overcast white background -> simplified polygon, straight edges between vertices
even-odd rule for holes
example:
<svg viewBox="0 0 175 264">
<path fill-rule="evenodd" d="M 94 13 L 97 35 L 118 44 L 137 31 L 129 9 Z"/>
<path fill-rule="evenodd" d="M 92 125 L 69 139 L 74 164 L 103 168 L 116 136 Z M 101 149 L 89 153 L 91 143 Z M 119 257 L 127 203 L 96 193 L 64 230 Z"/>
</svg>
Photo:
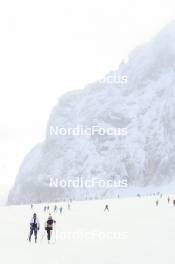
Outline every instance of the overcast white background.
<svg viewBox="0 0 175 264">
<path fill-rule="evenodd" d="M 81 89 L 88 83 L 97 80 L 110 71 L 117 68 L 121 60 L 126 58 L 130 50 L 148 40 L 175 17 L 175 2 L 170 0 L 98 0 L 71 0 L 65 1 L 15 0 L 0 0 L 0 107 L 0 193 L 12 186 L 20 165 L 26 153 L 37 143 L 43 140 L 45 136 L 45 129 L 50 112 L 60 96 L 67 91 Z"/>
</svg>

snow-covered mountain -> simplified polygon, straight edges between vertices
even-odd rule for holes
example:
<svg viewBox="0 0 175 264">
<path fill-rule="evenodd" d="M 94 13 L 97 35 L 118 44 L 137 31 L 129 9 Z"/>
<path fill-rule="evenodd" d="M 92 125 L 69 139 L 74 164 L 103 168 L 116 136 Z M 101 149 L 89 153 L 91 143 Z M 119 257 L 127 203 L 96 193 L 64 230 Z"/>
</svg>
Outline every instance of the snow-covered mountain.
<svg viewBox="0 0 175 264">
<path fill-rule="evenodd" d="M 6 205 L 8 197 L 8 192 L 10 191 L 6 188 L 3 189 L 5 190 L 0 190 L 0 206 L 2 206 Z"/>
<path fill-rule="evenodd" d="M 77 199 L 110 197 L 117 194 L 117 189 L 109 188 L 50 188 L 49 183 L 51 178 L 70 180 L 80 178 L 84 180 L 96 178 L 98 179 L 111 180 L 127 179 L 129 186 L 142 186 L 168 184 L 175 180 L 175 108 L 175 21 L 166 27 L 151 41 L 145 45 L 137 48 L 130 54 L 127 63 L 122 63 L 117 70 L 109 73 L 104 79 L 89 85 L 85 89 L 76 91 L 66 94 L 61 98 L 51 114 L 49 119 L 45 141 L 37 146 L 26 156 L 17 176 L 15 185 L 10 193 L 8 203 L 22 203 L 70 198 Z M 106 129 L 126 129 L 128 135 L 101 135 L 97 132 L 92 135 L 65 135 L 50 133 L 57 128 L 73 128 L 78 127 L 91 128 L 95 126 Z"/>
</svg>

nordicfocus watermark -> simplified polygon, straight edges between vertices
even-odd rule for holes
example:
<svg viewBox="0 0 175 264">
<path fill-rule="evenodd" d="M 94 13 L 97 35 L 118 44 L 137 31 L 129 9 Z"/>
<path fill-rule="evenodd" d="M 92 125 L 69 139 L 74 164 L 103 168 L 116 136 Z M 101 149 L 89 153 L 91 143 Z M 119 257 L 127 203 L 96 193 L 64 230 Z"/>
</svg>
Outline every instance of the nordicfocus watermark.
<svg viewBox="0 0 175 264">
<path fill-rule="evenodd" d="M 108 74 L 110 75 L 106 75 L 105 77 L 98 81 L 99 83 L 104 84 L 127 84 L 128 80 L 128 79 L 127 75 L 122 75 Z"/>
<path fill-rule="evenodd" d="M 61 232 L 57 235 L 57 239 L 64 240 L 124 240 L 128 239 L 128 232 L 122 231 L 118 232 L 110 231 L 105 232 L 103 231 L 93 230 L 91 231 L 79 230 L 77 231 L 73 231 L 75 232 L 69 231 L 65 232 Z"/>
<path fill-rule="evenodd" d="M 84 188 L 88 189 L 97 188 L 101 189 L 105 188 L 126 188 L 128 187 L 128 183 L 127 179 L 117 180 L 105 180 L 96 178 L 88 179 L 78 178 L 66 180 L 65 179 L 61 179 L 50 177 L 50 181 L 49 186 L 51 188 Z"/>
<path fill-rule="evenodd" d="M 107 135 L 108 136 L 126 136 L 128 133 L 127 128 L 118 128 L 110 127 L 106 128 L 97 126 L 88 127 L 84 127 L 78 126 L 73 128 L 69 128 L 54 126 L 50 126 L 49 132 L 50 136 L 88 136 L 92 136 L 96 135 L 103 136 Z"/>
</svg>

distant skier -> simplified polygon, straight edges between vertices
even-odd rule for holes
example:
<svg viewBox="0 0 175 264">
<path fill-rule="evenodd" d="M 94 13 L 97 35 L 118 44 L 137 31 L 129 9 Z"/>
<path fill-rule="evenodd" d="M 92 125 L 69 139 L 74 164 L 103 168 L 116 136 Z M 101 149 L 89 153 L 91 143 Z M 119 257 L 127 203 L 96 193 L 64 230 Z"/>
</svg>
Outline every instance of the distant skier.
<svg viewBox="0 0 175 264">
<path fill-rule="evenodd" d="M 108 211 L 109 213 L 109 207 L 107 203 L 105 206 L 105 207 L 104 211 Z"/>
<path fill-rule="evenodd" d="M 29 238 L 29 242 L 31 242 L 31 238 L 34 232 L 35 239 L 35 243 L 37 243 L 37 234 L 40 228 L 40 224 L 38 219 L 36 213 L 34 213 L 32 218 L 30 222 L 30 231 Z"/>
<path fill-rule="evenodd" d="M 168 203 L 170 203 L 170 197 L 167 198 Z"/>
<path fill-rule="evenodd" d="M 173 200 L 173 204 L 175 207 L 175 200 Z"/>
<path fill-rule="evenodd" d="M 45 224 L 45 229 L 47 233 L 48 244 L 49 243 L 50 243 L 51 238 L 54 224 L 56 224 L 56 222 L 52 217 L 50 213 L 48 219 Z"/>
<path fill-rule="evenodd" d="M 33 204 L 31 204 L 31 209 L 33 209 Z"/>
<path fill-rule="evenodd" d="M 54 207 L 54 211 L 56 214 L 58 207 L 57 209 L 57 205 L 55 205 Z"/>
<path fill-rule="evenodd" d="M 156 205 L 158 208 L 159 203 L 158 199 L 157 201 L 156 199 Z"/>
<path fill-rule="evenodd" d="M 61 215 L 63 212 L 63 208 L 61 206 L 59 210 L 60 212 Z"/>
<path fill-rule="evenodd" d="M 72 209 L 71 208 L 71 206 L 69 202 L 68 204 L 68 210 Z"/>
</svg>

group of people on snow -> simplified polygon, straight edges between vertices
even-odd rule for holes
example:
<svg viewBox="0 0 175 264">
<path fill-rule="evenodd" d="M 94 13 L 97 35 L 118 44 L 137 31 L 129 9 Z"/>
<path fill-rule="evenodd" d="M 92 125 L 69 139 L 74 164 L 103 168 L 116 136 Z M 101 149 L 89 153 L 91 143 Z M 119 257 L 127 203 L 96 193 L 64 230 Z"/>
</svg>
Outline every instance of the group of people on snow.
<svg viewBox="0 0 175 264">
<path fill-rule="evenodd" d="M 38 232 L 40 229 L 40 223 L 36 213 L 34 213 L 32 218 L 30 222 L 30 229 L 29 238 L 29 242 L 31 242 L 32 235 L 34 235 L 35 243 L 37 243 Z M 47 239 L 49 244 L 51 239 L 53 229 L 55 228 L 56 222 L 52 217 L 50 213 L 49 216 L 45 223 L 45 230 L 47 234 Z"/>
<path fill-rule="evenodd" d="M 32 218 L 30 222 L 30 231 L 28 240 L 31 242 L 31 239 L 34 234 L 34 239 L 36 244 L 37 242 L 38 233 L 40 229 L 40 223 L 36 213 L 34 213 Z M 52 231 L 56 228 L 56 221 L 53 219 L 51 214 L 49 213 L 48 219 L 46 220 L 44 228 L 45 230 L 45 232 L 42 238 L 43 240 L 45 233 L 47 233 L 47 237 L 48 243 L 50 243 L 52 235 Z M 53 212 L 57 214 L 58 210 L 61 215 L 63 212 L 63 207 L 58 208 L 56 204 L 53 209 Z M 109 205 L 105 203 L 104 212 L 110 212 Z M 44 212 L 50 211 L 50 206 L 44 206 Z M 157 208 L 159 205 L 160 201 L 158 198 L 155 202 Z M 71 203 L 68 203 L 68 210 L 71 210 Z M 167 197 L 167 200 L 168 204 L 169 204 L 171 200 L 170 197 Z M 173 199 L 172 202 L 175 207 L 175 199 Z M 137 197 L 141 198 L 141 194 L 137 194 Z M 161 194 L 160 193 L 159 198 L 161 198 L 164 196 Z M 34 205 L 32 203 L 31 208 L 32 210 L 34 206 Z"/>
</svg>

